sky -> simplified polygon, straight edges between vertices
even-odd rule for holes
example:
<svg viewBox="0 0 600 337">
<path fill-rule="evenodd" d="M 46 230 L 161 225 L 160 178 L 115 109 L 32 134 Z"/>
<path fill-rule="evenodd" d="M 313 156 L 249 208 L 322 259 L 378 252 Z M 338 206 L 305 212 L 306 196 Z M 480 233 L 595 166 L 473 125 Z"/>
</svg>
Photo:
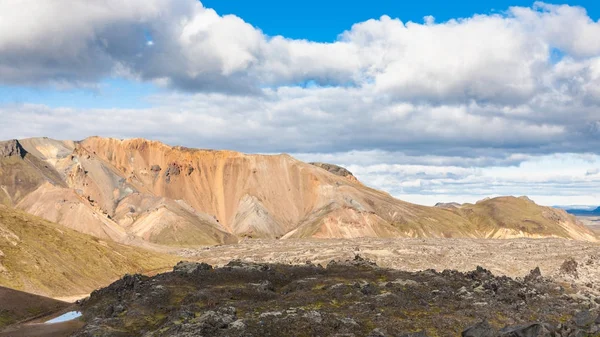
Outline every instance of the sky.
<svg viewBox="0 0 600 337">
<path fill-rule="evenodd" d="M 302 160 L 331 162 L 348 168 L 365 184 L 384 190 L 403 200 L 428 205 L 438 202 L 472 202 L 495 195 L 526 195 L 543 205 L 600 205 L 600 4 L 596 1 L 555 2 L 499 1 L 326 1 L 306 0 L 301 2 L 218 0 L 203 1 L 187 0 L 5 0 L 0 2 L 0 139 L 47 137 L 78 140 L 94 135 L 122 138 L 142 137 L 188 147 L 229 149 L 252 153 L 289 153 Z"/>
</svg>

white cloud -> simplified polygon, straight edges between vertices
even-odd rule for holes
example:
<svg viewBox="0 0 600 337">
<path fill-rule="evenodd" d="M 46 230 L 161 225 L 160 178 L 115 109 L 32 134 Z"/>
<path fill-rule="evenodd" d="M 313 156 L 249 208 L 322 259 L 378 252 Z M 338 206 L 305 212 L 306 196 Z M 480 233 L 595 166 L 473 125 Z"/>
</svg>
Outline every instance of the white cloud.
<svg viewBox="0 0 600 337">
<path fill-rule="evenodd" d="M 261 87 L 312 81 L 323 84 L 365 86 L 373 85 L 380 94 L 390 95 L 392 99 L 440 104 L 465 101 L 492 102 L 508 105 L 526 102 L 540 92 L 556 88 L 540 79 L 556 70 L 549 58 L 550 48 L 557 48 L 576 59 L 574 67 L 600 54 L 600 23 L 591 20 L 583 8 L 536 3 L 533 8 L 513 7 L 504 15 L 483 15 L 437 23 L 430 17 L 422 24 L 406 22 L 386 16 L 356 24 L 332 43 L 324 43 L 267 36 L 235 15 L 222 16 L 194 0 L 134 0 L 124 3 L 114 0 L 66 1 L 40 0 L 7 0 L 0 3 L 0 78 L 4 83 L 91 82 L 125 68 L 141 79 L 162 81 L 176 87 L 192 91 L 259 92 Z M 597 62 L 584 70 L 589 82 L 597 78 Z M 148 35 L 152 37 L 153 48 L 146 48 Z M 588 88 L 597 96 L 597 85 Z"/>
<path fill-rule="evenodd" d="M 358 179 L 371 186 L 382 189 L 403 200 L 429 205 L 433 205 L 438 202 L 474 202 L 488 196 L 511 195 L 529 195 L 534 201 L 547 205 L 600 204 L 600 155 L 563 154 L 536 156 L 531 156 L 515 166 L 504 166 L 502 161 L 476 168 L 457 166 L 447 163 L 424 165 L 407 163 L 405 158 L 398 159 L 397 164 L 354 164 L 355 160 L 349 159 L 344 153 L 326 158 L 331 162 L 346 166 Z M 306 154 L 299 157 L 309 160 L 310 155 Z M 367 153 L 366 158 L 370 157 Z"/>
</svg>

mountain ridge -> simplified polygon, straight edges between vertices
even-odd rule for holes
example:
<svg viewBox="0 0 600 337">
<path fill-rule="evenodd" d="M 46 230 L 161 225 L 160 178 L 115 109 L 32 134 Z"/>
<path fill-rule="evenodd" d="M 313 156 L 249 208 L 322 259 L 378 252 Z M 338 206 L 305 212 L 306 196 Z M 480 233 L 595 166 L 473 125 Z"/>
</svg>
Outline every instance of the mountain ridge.
<svg viewBox="0 0 600 337">
<path fill-rule="evenodd" d="M 408 203 L 362 184 L 347 170 L 336 165 L 319 163 L 304 163 L 286 154 L 272 155 L 255 155 L 226 150 L 192 149 L 139 138 L 121 140 L 113 138 L 90 137 L 80 141 L 59 141 L 47 138 L 32 138 L 16 141 L 26 153 L 23 157 L 0 157 L 0 184 L 8 204 L 88 234 L 124 243 L 155 244 L 180 247 L 232 243 L 243 237 L 274 238 L 313 237 L 317 238 L 388 237 L 558 237 L 594 241 L 599 239 L 574 218 L 555 210 L 536 205 L 528 200 L 512 199 L 495 199 L 483 200 L 472 206 L 466 204 L 459 207 L 428 207 Z M 494 205 L 500 201 L 516 212 L 516 216 L 500 212 Z M 487 217 L 496 218 L 492 221 L 483 221 Z"/>
</svg>

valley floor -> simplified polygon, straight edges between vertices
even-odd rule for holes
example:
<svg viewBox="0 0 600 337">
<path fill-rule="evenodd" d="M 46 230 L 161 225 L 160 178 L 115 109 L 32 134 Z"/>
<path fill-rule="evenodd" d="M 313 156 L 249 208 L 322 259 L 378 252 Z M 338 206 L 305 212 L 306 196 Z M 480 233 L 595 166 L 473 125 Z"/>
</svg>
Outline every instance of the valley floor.
<svg viewBox="0 0 600 337">
<path fill-rule="evenodd" d="M 317 264 L 326 265 L 329 261 L 349 259 L 358 254 L 375 262 L 382 267 L 412 271 L 431 269 L 439 270 L 452 269 L 460 271 L 470 271 L 481 265 L 497 275 L 504 275 L 512 277 L 522 277 L 538 266 L 544 276 L 560 277 L 560 267 L 567 259 L 572 259 L 578 263 L 578 277 L 572 281 L 583 284 L 600 280 L 600 268 L 591 268 L 591 260 L 600 264 L 600 244 L 579 241 L 558 239 L 522 239 L 500 240 L 478 239 L 395 239 L 364 238 L 348 240 L 327 239 L 323 240 L 308 239 L 296 240 L 247 240 L 238 244 L 213 247 L 195 250 L 187 249 L 179 253 L 185 259 L 196 260 L 219 266 L 227 264 L 232 258 L 250 262 L 296 264 L 302 264 L 308 261 Z M 600 291 L 600 283 L 598 285 L 596 290 Z"/>
</svg>

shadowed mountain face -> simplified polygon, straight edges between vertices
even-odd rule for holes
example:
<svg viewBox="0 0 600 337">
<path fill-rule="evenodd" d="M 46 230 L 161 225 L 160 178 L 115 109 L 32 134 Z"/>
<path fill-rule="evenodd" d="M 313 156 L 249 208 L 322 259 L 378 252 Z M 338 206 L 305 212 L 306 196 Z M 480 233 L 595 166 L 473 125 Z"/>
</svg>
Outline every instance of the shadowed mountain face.
<svg viewBox="0 0 600 337">
<path fill-rule="evenodd" d="M 498 198 L 454 208 L 425 207 L 397 200 L 388 194 L 364 186 L 348 171 L 336 165 L 303 163 L 287 155 L 250 155 L 229 151 L 200 150 L 168 146 L 162 143 L 140 139 L 122 140 L 93 137 L 79 142 L 65 142 L 42 138 L 5 142 L 0 160 L 0 201 L 82 232 L 101 238 L 127 243 L 181 246 L 209 245 L 236 242 L 239 237 L 286 238 L 420 237 L 560 237 L 596 241 L 594 234 L 564 212 L 536 205 L 528 200 L 513 198 Z"/>
<path fill-rule="evenodd" d="M 52 313 L 67 308 L 70 304 L 52 299 L 3 287 L 0 287 L 0 303 L 2 304 L 0 310 L 0 330 L 6 326 L 21 321 L 42 315 Z"/>
</svg>

